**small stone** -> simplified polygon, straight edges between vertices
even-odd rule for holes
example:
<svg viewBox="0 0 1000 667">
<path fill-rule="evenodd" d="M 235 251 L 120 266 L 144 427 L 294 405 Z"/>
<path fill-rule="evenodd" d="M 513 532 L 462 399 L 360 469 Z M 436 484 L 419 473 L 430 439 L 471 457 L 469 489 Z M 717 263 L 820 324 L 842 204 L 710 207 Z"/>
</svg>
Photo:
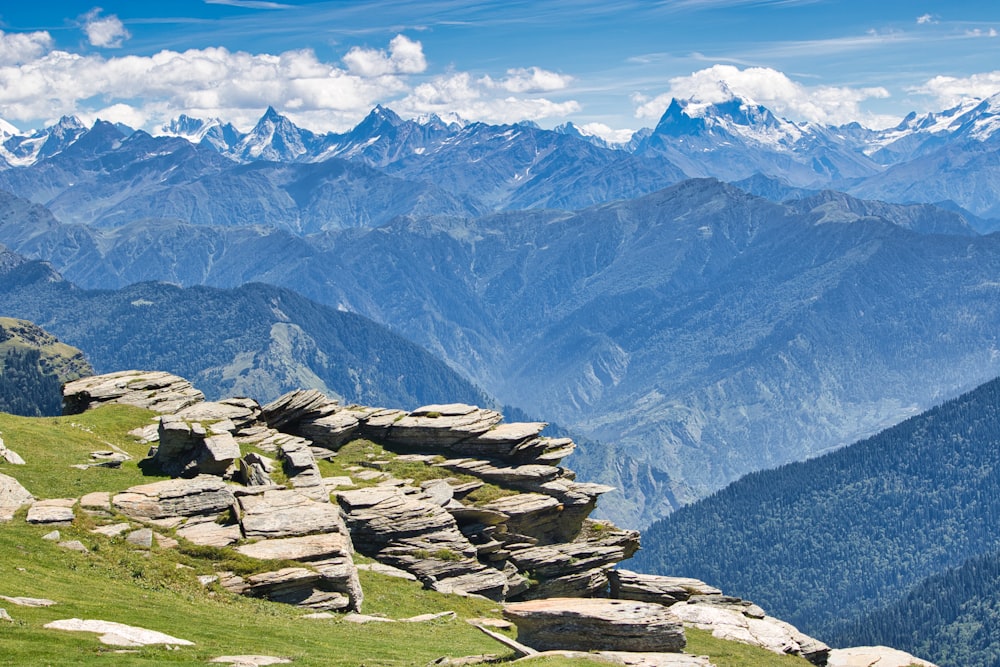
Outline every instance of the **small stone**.
<svg viewBox="0 0 1000 667">
<path fill-rule="evenodd" d="M 452 611 L 443 611 L 445 612 L 423 614 L 405 619 L 403 619 L 404 622 L 415 623 L 428 622 L 441 619 L 447 619 L 451 620 L 456 618 L 457 616 L 456 612 Z"/>
<path fill-rule="evenodd" d="M 158 547 L 162 549 L 171 549 L 178 546 L 179 542 L 176 540 L 160 533 L 153 533 Z"/>
<path fill-rule="evenodd" d="M 0 522 L 11 520 L 19 508 L 32 502 L 35 498 L 14 478 L 0 473 Z"/>
<path fill-rule="evenodd" d="M 55 601 L 42 598 L 18 597 L 10 597 L 0 595 L 0 599 L 15 605 L 30 607 L 48 607 L 57 604 Z"/>
<path fill-rule="evenodd" d="M 13 620 L 5 609 L 1 608 L 0 609 L 0 621 L 5 621 L 12 622 Z"/>
<path fill-rule="evenodd" d="M 356 613 L 349 613 L 343 616 L 343 620 L 348 622 L 360 624 L 375 623 L 387 623 L 396 622 L 392 619 L 378 616 L 373 616 Z"/>
<path fill-rule="evenodd" d="M 57 543 L 57 546 L 67 549 L 81 552 L 86 553 L 90 550 L 81 542 L 77 540 L 73 540 L 71 541 L 66 541 Z"/>
<path fill-rule="evenodd" d="M 314 612 L 316 613 L 305 614 L 300 618 L 318 620 L 338 618 L 341 616 L 330 612 Z"/>
<path fill-rule="evenodd" d="M 153 533 L 151 529 L 147 528 L 143 528 L 129 533 L 126 537 L 126 542 L 143 549 L 151 549 L 152 545 Z"/>
<path fill-rule="evenodd" d="M 240 655 L 236 656 L 222 656 L 212 659 L 210 663 L 230 664 L 236 667 L 264 667 L 269 665 L 282 664 L 290 664 L 291 660 L 284 658 L 270 656 L 256 655 Z"/>
<path fill-rule="evenodd" d="M 45 624 L 43 628 L 71 631 L 100 633 L 100 641 L 108 645 L 132 647 L 156 644 L 179 645 L 193 645 L 193 642 L 177 638 L 158 632 L 114 622 L 99 620 L 83 620 L 75 618 L 55 621 Z"/>
<path fill-rule="evenodd" d="M 197 578 L 199 582 L 202 586 L 207 586 L 220 580 L 218 575 L 199 575 Z"/>
<path fill-rule="evenodd" d="M 97 527 L 91 531 L 93 533 L 103 535 L 107 537 L 115 537 L 131 529 L 132 525 L 126 522 L 111 524 Z"/>
<path fill-rule="evenodd" d="M 66 525 L 71 523 L 74 518 L 73 507 L 77 499 L 49 499 L 35 502 L 29 509 L 26 519 L 29 524 L 51 524 Z"/>
<path fill-rule="evenodd" d="M 42 536 L 42 540 L 54 541 L 58 542 L 61 538 L 60 532 L 58 530 L 54 530 Z"/>
</svg>

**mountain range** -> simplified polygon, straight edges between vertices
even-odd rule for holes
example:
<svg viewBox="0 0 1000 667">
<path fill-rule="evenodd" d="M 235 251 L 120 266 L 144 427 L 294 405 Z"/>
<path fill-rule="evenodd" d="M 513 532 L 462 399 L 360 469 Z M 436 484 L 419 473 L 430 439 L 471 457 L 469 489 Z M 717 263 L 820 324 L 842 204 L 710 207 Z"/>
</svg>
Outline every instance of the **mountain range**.
<svg viewBox="0 0 1000 667">
<path fill-rule="evenodd" d="M 304 236 L 282 229 L 200 225 L 144 218 L 115 228 L 62 223 L 43 207 L 9 195 L 0 198 L 0 242 L 29 257 L 50 259 L 66 278 L 90 290 L 152 280 L 231 288 L 256 280 L 292 288 L 314 300 L 382 322 L 438 356 L 502 402 L 606 444 L 597 451 L 581 451 L 577 471 L 621 489 L 602 504 L 607 515 L 625 525 L 643 525 L 749 472 L 814 455 L 863 437 L 1000 373 L 995 334 L 1000 317 L 995 291 L 1000 238 L 977 235 L 960 213 L 931 206 L 867 202 L 829 191 L 783 203 L 773 203 L 712 179 L 695 179 L 643 197 L 578 210 L 503 212 L 480 217 L 401 217 L 381 226 L 331 230 Z M 16 314 L 37 320 L 61 335 L 44 310 Z"/>
</svg>

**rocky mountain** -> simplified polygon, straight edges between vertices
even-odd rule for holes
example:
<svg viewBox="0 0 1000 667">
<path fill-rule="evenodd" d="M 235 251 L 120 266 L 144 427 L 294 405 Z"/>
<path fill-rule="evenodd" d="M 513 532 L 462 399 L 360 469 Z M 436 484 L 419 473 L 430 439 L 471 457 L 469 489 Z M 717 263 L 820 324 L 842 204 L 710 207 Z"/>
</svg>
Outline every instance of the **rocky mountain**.
<svg viewBox="0 0 1000 667">
<path fill-rule="evenodd" d="M 995 621 L 995 605 L 967 592 L 996 587 L 996 575 L 987 565 L 1000 546 L 1000 538 L 992 528 L 1000 508 L 1000 380 L 995 380 L 856 444 L 812 460 L 746 476 L 712 496 L 682 509 L 644 531 L 644 549 L 633 559 L 632 566 L 643 571 L 676 573 L 712 581 L 738 595 L 749 597 L 811 633 L 849 644 L 905 638 L 899 648 L 918 651 L 945 666 L 995 664 L 995 634 L 980 629 Z M 807 588 L 814 593 L 808 596 L 786 594 Z M 894 611 L 885 614 L 875 611 L 884 606 Z M 945 584 L 959 586 L 955 591 L 945 590 Z"/>
<path fill-rule="evenodd" d="M 236 289 L 182 288 L 164 283 L 141 283 L 116 291 L 86 291 L 62 279 L 49 265 L 39 262 L 7 262 L 0 286 L 0 311 L 35 321 L 71 344 L 87 349 L 93 366 L 101 372 L 154 365 L 198 377 L 210 396 L 238 394 L 272 398 L 292 387 L 313 387 L 350 401 L 366 401 L 395 406 L 411 406 L 452 396 L 487 404 L 483 393 L 422 349 L 363 317 L 316 304 L 290 291 L 261 284 L 248 284 Z"/>
<path fill-rule="evenodd" d="M 588 439 L 613 444 L 614 453 L 581 451 L 580 471 L 623 490 L 602 505 L 620 522 L 640 526 L 751 471 L 821 453 L 870 434 L 1000 373 L 993 351 L 998 308 L 991 290 L 997 268 L 996 238 L 974 236 L 960 214 L 931 207 L 864 202 L 830 192 L 783 204 L 768 202 L 713 180 L 694 180 L 643 198 L 600 206 L 574 213 L 549 211 L 498 214 L 475 219 L 400 219 L 379 228 L 335 231 L 303 238 L 285 232 L 205 227 L 149 220 L 111 230 L 59 225 L 19 200 L 9 200 L 0 240 L 35 257 L 50 257 L 86 288 L 150 279 L 231 287 L 250 281 L 265 281 L 295 289 L 316 300 L 384 322 L 448 362 L 504 402 L 563 425 Z"/>
</svg>

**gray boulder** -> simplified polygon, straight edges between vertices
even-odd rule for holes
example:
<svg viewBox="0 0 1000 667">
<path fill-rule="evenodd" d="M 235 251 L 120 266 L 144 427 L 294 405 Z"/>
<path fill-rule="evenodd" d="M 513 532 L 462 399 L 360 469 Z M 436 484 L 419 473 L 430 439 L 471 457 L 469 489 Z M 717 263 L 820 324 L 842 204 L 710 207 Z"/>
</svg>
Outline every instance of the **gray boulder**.
<svg viewBox="0 0 1000 667">
<path fill-rule="evenodd" d="M 34 501 L 32 494 L 26 489 L 14 478 L 0 473 L 0 521 L 10 521 L 19 508 Z"/>
<path fill-rule="evenodd" d="M 175 413 L 187 407 L 204 400 L 204 394 L 192 386 L 187 380 L 165 372 L 131 370 L 84 378 L 67 383 L 63 389 L 63 414 L 77 414 L 106 403 L 119 403 L 133 405 L 161 413 Z"/>
<path fill-rule="evenodd" d="M 681 652 L 686 644 L 682 623 L 671 611 L 661 605 L 643 602 L 589 598 L 547 598 L 537 600 L 505 604 L 503 616 L 517 625 L 519 641 L 539 651 L 552 650 L 663 652 Z"/>
<path fill-rule="evenodd" d="M 186 517 L 202 515 L 217 515 L 233 506 L 235 502 L 235 498 L 229 486 L 218 477 L 204 475 L 189 479 L 171 479 L 132 487 L 114 496 L 111 502 L 114 508 L 127 516 L 139 519 L 163 519 L 171 517 Z"/>
</svg>

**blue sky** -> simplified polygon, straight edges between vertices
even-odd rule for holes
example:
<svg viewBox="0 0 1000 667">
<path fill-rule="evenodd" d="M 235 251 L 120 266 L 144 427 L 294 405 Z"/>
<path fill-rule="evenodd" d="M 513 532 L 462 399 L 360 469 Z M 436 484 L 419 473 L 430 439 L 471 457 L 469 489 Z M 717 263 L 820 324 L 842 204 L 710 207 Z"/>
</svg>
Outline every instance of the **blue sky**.
<svg viewBox="0 0 1000 667">
<path fill-rule="evenodd" d="M 547 128 L 568 120 L 614 139 L 655 122 L 673 95 L 712 101 L 734 93 L 749 97 L 794 120 L 839 123 L 856 120 L 870 126 L 889 126 L 908 112 L 941 110 L 969 97 L 984 97 L 1000 91 L 1000 3 L 965 0 L 934 2 L 886 0 L 666 0 L 659 2 L 578 0 L 478 2 L 460 0 L 398 1 L 207 0 L 64 2 L 3 3 L 0 16 L 0 117 L 25 130 L 49 123 L 68 113 L 89 121 L 99 117 L 151 129 L 177 115 L 219 116 L 246 130 L 270 103 L 304 127 L 323 131 L 348 129 L 379 102 L 406 116 L 453 112 L 466 119 L 501 123 L 531 118 Z"/>
</svg>

